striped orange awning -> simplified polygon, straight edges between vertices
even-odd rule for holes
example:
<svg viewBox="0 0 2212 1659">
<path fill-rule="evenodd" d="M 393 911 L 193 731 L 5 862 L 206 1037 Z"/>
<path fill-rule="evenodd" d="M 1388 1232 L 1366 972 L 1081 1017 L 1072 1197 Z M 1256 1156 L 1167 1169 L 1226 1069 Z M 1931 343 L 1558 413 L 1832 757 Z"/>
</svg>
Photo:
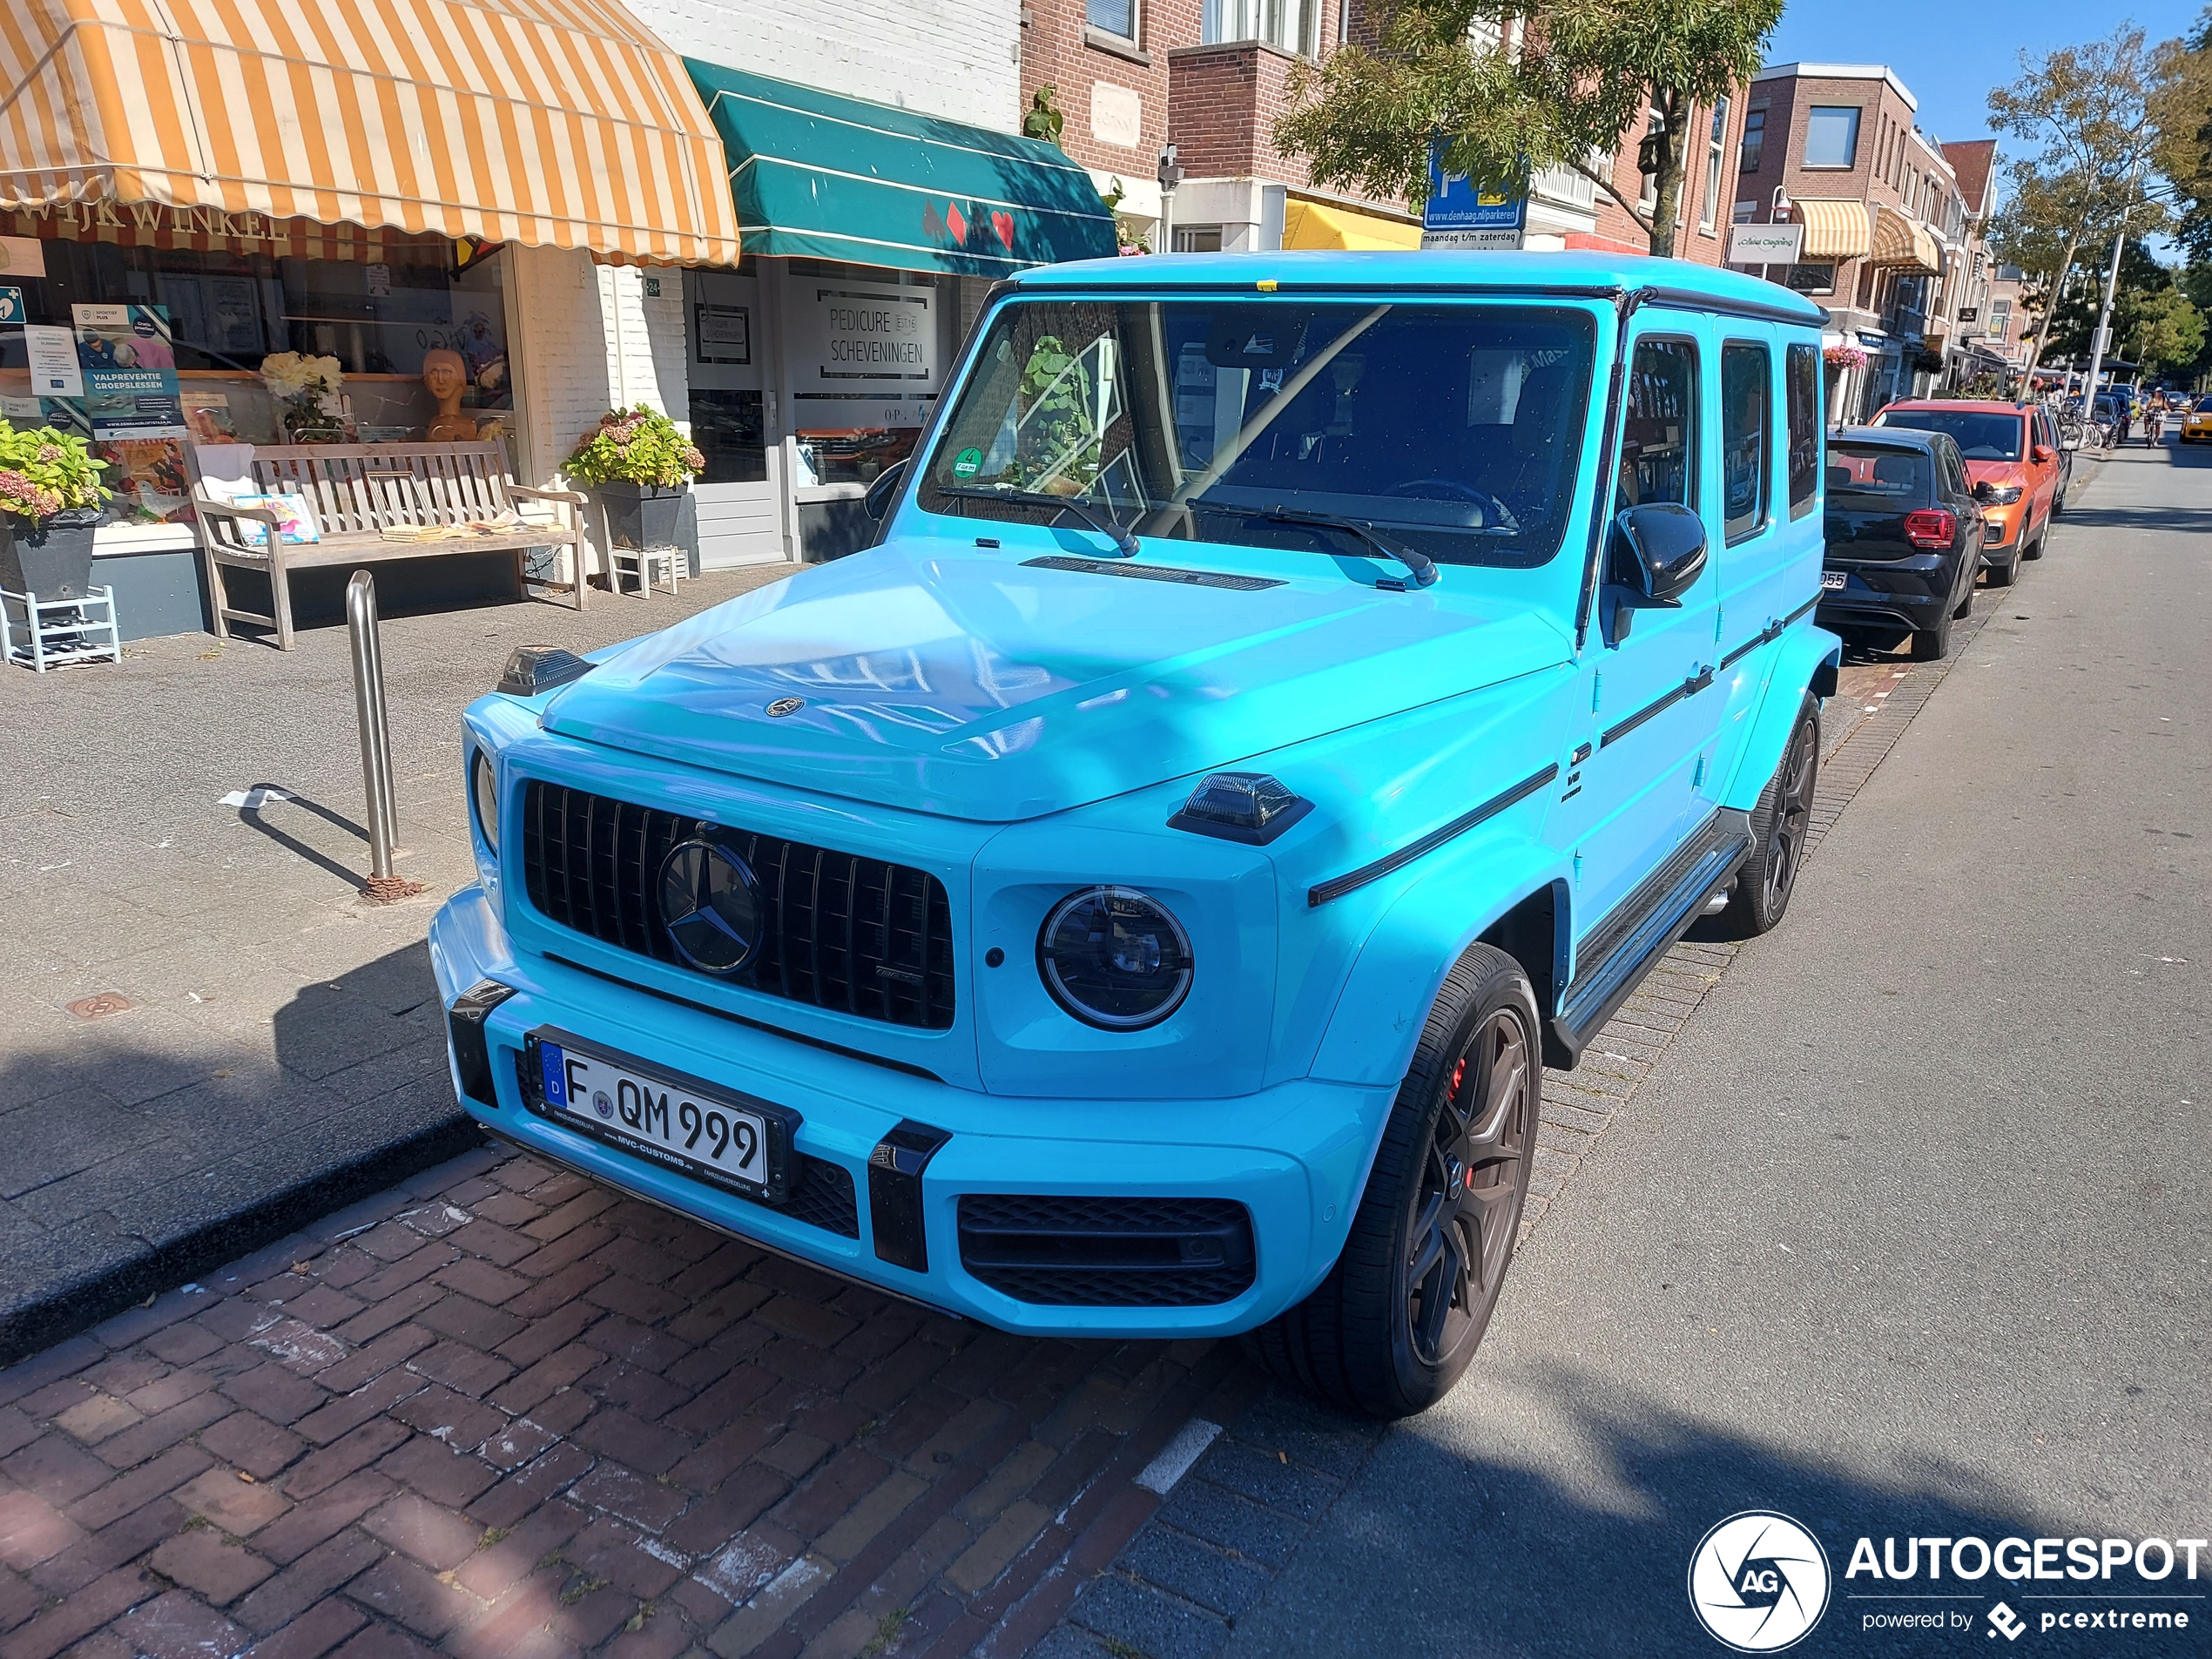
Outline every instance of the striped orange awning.
<svg viewBox="0 0 2212 1659">
<path fill-rule="evenodd" d="M 1876 204 L 1871 265 L 1932 275 L 1940 272 L 1940 252 L 1932 233 L 1905 214 L 1884 204 Z"/>
<path fill-rule="evenodd" d="M 736 264 L 739 242 L 722 145 L 678 58 L 614 0 L 7 0 L 0 5 L 0 208 L 33 212 L 99 201 L 590 250 L 609 259 L 655 263 Z"/>
<path fill-rule="evenodd" d="M 1791 205 L 1805 228 L 1800 255 L 1801 260 L 1823 261 L 1863 257 L 1869 252 L 1871 243 L 1867 205 L 1862 200 L 1798 198 Z"/>
</svg>

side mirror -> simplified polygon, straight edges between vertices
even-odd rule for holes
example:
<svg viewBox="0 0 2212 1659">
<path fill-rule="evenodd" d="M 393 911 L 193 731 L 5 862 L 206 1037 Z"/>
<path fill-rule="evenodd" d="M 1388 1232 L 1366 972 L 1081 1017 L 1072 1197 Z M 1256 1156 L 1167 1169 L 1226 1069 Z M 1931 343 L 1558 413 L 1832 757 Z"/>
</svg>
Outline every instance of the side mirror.
<svg viewBox="0 0 2212 1659">
<path fill-rule="evenodd" d="M 884 469 L 870 484 L 864 497 L 864 507 L 870 517 L 880 523 L 884 520 L 900 488 L 909 464 L 907 460 L 900 460 Z"/>
<path fill-rule="evenodd" d="M 1971 494 L 1977 502 L 1986 502 L 1991 500 L 1994 493 L 1993 486 L 1986 480 L 1973 484 Z"/>
<path fill-rule="evenodd" d="M 1632 610 L 1646 608 L 1673 608 L 1697 579 L 1705 566 L 1708 545 L 1704 523 L 1697 511 L 1679 503 L 1653 502 L 1627 508 L 1615 518 L 1607 590 L 1606 643 L 1616 646 L 1628 636 Z"/>
<path fill-rule="evenodd" d="M 2055 460 L 2056 455 L 2050 446 L 2043 444 L 2035 444 L 2031 450 L 2031 460 L 2039 464 L 2047 463 Z"/>
</svg>

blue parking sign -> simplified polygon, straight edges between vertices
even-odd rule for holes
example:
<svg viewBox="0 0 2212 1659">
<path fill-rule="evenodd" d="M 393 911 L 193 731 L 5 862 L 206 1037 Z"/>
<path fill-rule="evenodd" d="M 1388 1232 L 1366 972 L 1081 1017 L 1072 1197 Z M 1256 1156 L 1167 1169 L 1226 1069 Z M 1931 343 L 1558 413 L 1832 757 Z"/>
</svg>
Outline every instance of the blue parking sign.
<svg viewBox="0 0 2212 1659">
<path fill-rule="evenodd" d="M 1441 164 L 1442 145 L 1432 145 L 1429 160 L 1431 192 L 1424 210 L 1422 247 L 1461 250 L 1513 250 L 1521 246 L 1527 208 L 1526 188 L 1514 192 L 1494 186 L 1476 187 L 1465 175 L 1445 172 Z"/>
</svg>

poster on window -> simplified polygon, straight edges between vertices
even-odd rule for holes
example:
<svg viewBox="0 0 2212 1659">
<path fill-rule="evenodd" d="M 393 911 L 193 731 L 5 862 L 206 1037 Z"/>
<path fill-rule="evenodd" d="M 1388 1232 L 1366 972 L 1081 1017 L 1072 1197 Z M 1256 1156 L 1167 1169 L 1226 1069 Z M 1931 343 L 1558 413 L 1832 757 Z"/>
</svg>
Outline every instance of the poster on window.
<svg viewBox="0 0 2212 1659">
<path fill-rule="evenodd" d="M 932 288 L 823 283 L 802 289 L 794 284 L 791 309 L 790 361 L 799 429 L 892 429 L 918 428 L 926 422 L 938 393 L 940 372 Z"/>
<path fill-rule="evenodd" d="M 182 408 L 173 342 L 166 308 L 157 305 L 78 305 L 71 307 L 87 411 L 94 435 L 102 442 L 184 438 L 188 431 Z"/>
</svg>

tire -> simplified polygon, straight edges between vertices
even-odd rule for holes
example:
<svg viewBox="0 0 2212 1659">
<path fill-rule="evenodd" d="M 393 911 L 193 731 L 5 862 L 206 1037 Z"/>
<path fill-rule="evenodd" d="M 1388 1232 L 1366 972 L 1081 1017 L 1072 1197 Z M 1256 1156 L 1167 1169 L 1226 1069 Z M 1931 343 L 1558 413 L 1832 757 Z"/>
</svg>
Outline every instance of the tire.
<svg viewBox="0 0 2212 1659">
<path fill-rule="evenodd" d="M 1778 766 L 1761 794 L 1750 818 L 1754 847 L 1742 867 L 1718 924 L 1724 935 L 1746 940 L 1772 931 L 1784 915 L 1803 859 L 1817 777 L 1819 753 L 1819 709 L 1810 693 L 1804 698 L 1795 726 Z"/>
<path fill-rule="evenodd" d="M 2032 543 L 2023 547 L 2020 555 L 2020 559 L 2029 561 L 2039 560 L 2043 556 L 2044 544 L 2048 534 L 2048 520 Z"/>
<path fill-rule="evenodd" d="M 1952 631 L 1952 614 L 1947 613 L 1939 618 L 1934 628 L 1914 631 L 1911 642 L 1911 658 L 1915 662 L 1939 661 L 1948 655 Z"/>
<path fill-rule="evenodd" d="M 1485 1332 L 1512 1257 L 1537 1132 L 1542 1069 L 1539 1015 L 1528 979 L 1514 959 L 1487 945 L 1474 945 L 1452 968 L 1436 997 L 1388 1120 L 1340 1258 L 1312 1294 L 1245 1339 L 1248 1350 L 1283 1380 L 1341 1407 L 1386 1420 L 1420 1413 L 1444 1398 L 1467 1367 Z"/>
<path fill-rule="evenodd" d="M 1959 603 L 1950 614 L 1955 619 L 1965 619 L 1972 615 L 1975 590 L 1973 583 L 1970 581 Z"/>
<path fill-rule="evenodd" d="M 1986 567 L 1986 573 L 1988 583 L 1993 588 L 2006 588 L 2013 585 L 2018 577 L 2021 557 L 2020 550 L 2016 550 L 2012 558 L 2003 564 Z"/>
</svg>

